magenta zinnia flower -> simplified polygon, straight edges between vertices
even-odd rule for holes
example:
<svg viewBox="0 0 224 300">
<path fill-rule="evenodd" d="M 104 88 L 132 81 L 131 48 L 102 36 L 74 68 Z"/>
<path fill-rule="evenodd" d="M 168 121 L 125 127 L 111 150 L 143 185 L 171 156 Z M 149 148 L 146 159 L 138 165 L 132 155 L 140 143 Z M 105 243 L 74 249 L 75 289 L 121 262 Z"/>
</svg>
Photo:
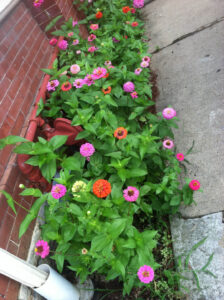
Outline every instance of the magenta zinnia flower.
<svg viewBox="0 0 224 300">
<path fill-rule="evenodd" d="M 96 39 L 96 35 L 92 34 L 91 33 L 89 37 L 88 35 L 88 41 L 92 42 L 92 41 Z"/>
<path fill-rule="evenodd" d="M 112 62 L 111 64 L 111 61 L 105 61 L 104 65 L 105 64 L 107 66 L 111 66 Z"/>
<path fill-rule="evenodd" d="M 39 7 L 43 4 L 44 0 L 35 0 L 33 3 L 34 8 L 35 7 Z"/>
<path fill-rule="evenodd" d="M 138 8 L 140 8 L 144 7 L 144 0 L 133 0 L 133 7 Z"/>
<path fill-rule="evenodd" d="M 89 86 L 90 86 L 95 83 L 92 77 L 92 74 L 87 74 L 84 79 L 84 83 L 88 85 Z"/>
<path fill-rule="evenodd" d="M 92 76 L 94 80 L 99 79 L 106 75 L 107 71 L 105 68 L 97 67 L 99 68 L 94 69 L 93 74 L 93 76 Z"/>
<path fill-rule="evenodd" d="M 141 68 L 137 68 L 137 70 L 136 68 L 134 73 L 137 75 L 139 75 L 142 71 L 142 69 Z"/>
<path fill-rule="evenodd" d="M 136 188 L 131 186 L 127 186 L 129 187 L 123 191 L 123 196 L 126 201 L 132 202 L 136 201 L 139 195 L 139 190 Z"/>
<path fill-rule="evenodd" d="M 172 140 L 166 139 L 168 140 L 164 140 L 163 144 L 164 148 L 170 149 L 173 148 L 174 144 Z"/>
<path fill-rule="evenodd" d="M 165 108 L 162 112 L 163 117 L 166 119 L 171 119 L 176 116 L 176 111 L 172 108 Z"/>
<path fill-rule="evenodd" d="M 57 184 L 53 186 L 51 192 L 51 196 L 52 194 L 53 198 L 58 199 L 64 196 L 65 195 L 67 190 L 65 186 L 61 184 Z"/>
<path fill-rule="evenodd" d="M 49 81 L 47 85 L 47 90 L 50 91 L 55 91 L 55 88 L 59 85 L 59 81 L 57 80 L 51 80 L 53 81 Z"/>
<path fill-rule="evenodd" d="M 138 95 L 136 91 L 135 91 L 130 94 L 133 99 L 138 98 Z"/>
<path fill-rule="evenodd" d="M 70 71 L 72 74 L 76 74 L 80 72 L 80 68 L 79 65 L 75 64 L 70 67 Z"/>
<path fill-rule="evenodd" d="M 41 256 L 42 260 L 43 259 L 47 256 L 49 255 L 50 250 L 49 246 L 47 242 L 43 240 L 38 240 L 35 246 L 36 246 L 35 249 L 35 254 L 39 256 Z"/>
<path fill-rule="evenodd" d="M 49 42 L 49 43 L 51 46 L 55 46 L 56 45 L 58 40 L 56 38 L 52 38 Z"/>
<path fill-rule="evenodd" d="M 149 65 L 150 64 L 146 61 L 142 61 L 140 65 L 142 68 L 147 68 Z"/>
<path fill-rule="evenodd" d="M 89 157 L 92 156 L 95 151 L 95 149 L 93 145 L 89 143 L 87 143 L 83 144 L 80 148 L 80 154 L 85 157 Z"/>
<path fill-rule="evenodd" d="M 73 45 L 78 45 L 79 44 L 79 40 L 77 39 L 73 40 L 72 46 Z"/>
<path fill-rule="evenodd" d="M 200 189 L 200 182 L 197 180 L 193 180 L 189 183 L 189 187 L 194 191 L 195 191 L 199 189 Z"/>
<path fill-rule="evenodd" d="M 68 46 L 68 42 L 65 40 L 63 40 L 59 42 L 58 47 L 62 50 L 66 50 Z"/>
<path fill-rule="evenodd" d="M 126 82 L 123 86 L 123 90 L 126 92 L 133 92 L 135 88 L 134 83 L 132 82 Z"/>
<path fill-rule="evenodd" d="M 77 88 L 82 88 L 82 87 L 85 83 L 83 79 L 77 79 L 73 82 L 73 86 L 75 86 Z"/>
<path fill-rule="evenodd" d="M 140 267 L 137 273 L 138 276 L 140 281 L 147 284 L 148 283 L 149 283 L 153 280 L 154 276 L 154 271 L 151 267 L 147 265 L 144 265 Z"/>
<path fill-rule="evenodd" d="M 74 28 L 78 23 L 78 21 L 73 20 L 72 25 Z"/>
<path fill-rule="evenodd" d="M 183 161 L 184 159 L 184 154 L 182 153 L 178 153 L 177 152 L 176 157 L 178 161 Z"/>
<path fill-rule="evenodd" d="M 98 49 L 94 46 L 88 48 L 88 52 L 94 52 Z"/>
</svg>

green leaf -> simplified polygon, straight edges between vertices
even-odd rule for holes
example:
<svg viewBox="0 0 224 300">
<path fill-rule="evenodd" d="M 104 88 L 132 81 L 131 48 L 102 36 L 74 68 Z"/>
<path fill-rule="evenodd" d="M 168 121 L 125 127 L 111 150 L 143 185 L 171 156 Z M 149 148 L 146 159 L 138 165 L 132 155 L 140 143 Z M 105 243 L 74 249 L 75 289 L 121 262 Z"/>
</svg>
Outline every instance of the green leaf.
<svg viewBox="0 0 224 300">
<path fill-rule="evenodd" d="M 106 234 L 102 234 L 98 236 L 95 236 L 92 240 L 91 247 L 91 251 L 97 251 L 95 252 L 103 250 L 110 242 L 108 239 L 107 235 Z"/>
<path fill-rule="evenodd" d="M 73 203 L 72 202 L 69 206 L 68 211 L 73 214 L 77 216 L 81 216 L 83 215 L 82 211 L 79 206 Z"/>
<path fill-rule="evenodd" d="M 11 135 L 11 136 L 6 137 L 2 139 L 0 139 L 0 149 L 3 149 L 6 145 L 15 144 L 19 142 L 29 142 L 29 141 L 21 137 L 17 136 L 15 136 Z"/>
<path fill-rule="evenodd" d="M 171 207 L 172 206 L 176 206 L 180 204 L 181 200 L 181 199 L 180 195 L 179 195 L 172 197 L 172 198 L 170 202 Z"/>
<path fill-rule="evenodd" d="M 60 15 L 56 17 L 45 27 L 45 32 L 49 31 L 53 26 L 54 28 L 54 26 L 57 22 L 58 20 L 62 18 L 62 15 Z"/>
<path fill-rule="evenodd" d="M 127 176 L 128 174 L 127 178 L 139 177 L 147 175 L 148 171 L 147 173 L 147 170 L 139 169 L 138 168 L 129 170 L 128 169 Z"/>
<path fill-rule="evenodd" d="M 75 139 L 76 140 L 84 139 L 85 138 L 89 136 L 90 134 L 90 132 L 86 131 L 83 131 L 79 132 Z"/>
<path fill-rule="evenodd" d="M 17 213 L 14 205 L 14 201 L 11 195 L 5 191 L 4 190 L 0 190 L 0 194 L 1 193 L 5 196 L 7 203 L 13 211 L 16 215 Z"/>
<path fill-rule="evenodd" d="M 41 172 L 44 177 L 45 177 L 48 182 L 50 182 L 55 175 L 56 173 L 56 159 L 53 159 L 49 161 L 44 164 L 41 168 Z"/>
<path fill-rule="evenodd" d="M 108 232 L 113 239 L 116 239 L 124 230 L 126 226 L 126 219 L 122 218 L 118 219 L 117 219 L 113 221 L 112 222 L 107 228 L 108 230 Z"/>
<path fill-rule="evenodd" d="M 62 254 L 56 254 L 52 257 L 55 259 L 57 267 L 57 270 L 61 273 L 63 269 L 64 263 L 64 255 Z"/>
<path fill-rule="evenodd" d="M 122 246 L 124 248 L 135 249 L 136 247 L 136 243 L 134 239 L 129 238 Z"/>
<path fill-rule="evenodd" d="M 40 197 L 42 196 L 42 192 L 38 189 L 32 188 L 27 188 L 21 192 L 20 195 L 25 196 L 29 196 Z"/>
<path fill-rule="evenodd" d="M 72 224 L 65 224 L 64 226 L 63 224 L 62 231 L 62 235 L 64 242 L 68 242 L 69 241 L 74 237 L 76 230 L 76 226 Z"/>
<path fill-rule="evenodd" d="M 33 166 L 39 166 L 39 156 L 33 156 L 29 158 L 25 163 Z"/>
<path fill-rule="evenodd" d="M 103 98 L 103 101 L 107 103 L 109 105 L 117 107 L 118 106 L 116 102 L 113 100 L 111 96 L 107 95 L 106 94 Z"/>
<path fill-rule="evenodd" d="M 73 156 L 71 157 L 66 158 L 63 162 L 62 165 L 63 168 L 65 169 L 77 171 L 82 171 L 80 170 L 81 168 L 80 164 L 81 156 L 80 154 L 80 159 L 77 159 L 79 158 Z"/>
<path fill-rule="evenodd" d="M 36 117 L 39 116 L 39 115 L 44 108 L 44 103 L 42 98 L 40 98 L 38 105 L 37 112 L 36 113 Z"/>
<path fill-rule="evenodd" d="M 206 242 L 207 237 L 204 238 L 194 245 L 191 249 L 186 257 L 185 262 L 185 269 L 187 269 L 189 265 L 189 261 L 190 257 L 195 250 L 203 244 L 204 244 L 205 240 Z"/>
<path fill-rule="evenodd" d="M 151 187 L 147 185 L 145 185 L 140 188 L 140 192 L 141 196 L 143 196 L 147 194 L 148 194 L 148 193 L 151 189 Z"/>
<path fill-rule="evenodd" d="M 119 159 L 122 157 L 122 152 L 120 151 L 115 151 L 117 152 L 113 152 L 105 154 L 105 156 L 109 156 L 114 158 Z"/>
<path fill-rule="evenodd" d="M 56 70 L 43 68 L 40 70 L 49 75 L 54 75 L 55 71 Z"/>
<path fill-rule="evenodd" d="M 68 138 L 68 136 L 66 135 L 58 135 L 54 136 L 54 137 L 50 139 L 49 143 L 53 148 L 53 150 L 55 150 L 65 144 Z"/>
</svg>

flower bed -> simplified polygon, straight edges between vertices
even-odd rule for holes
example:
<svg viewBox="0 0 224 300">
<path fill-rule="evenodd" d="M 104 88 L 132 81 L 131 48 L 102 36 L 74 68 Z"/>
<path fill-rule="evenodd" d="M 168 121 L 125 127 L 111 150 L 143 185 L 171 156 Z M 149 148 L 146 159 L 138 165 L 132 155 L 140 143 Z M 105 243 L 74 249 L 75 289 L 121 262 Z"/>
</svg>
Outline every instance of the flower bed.
<svg viewBox="0 0 224 300">
<path fill-rule="evenodd" d="M 166 269 L 167 263 L 154 260 L 162 258 L 159 254 L 161 248 L 156 241 L 164 242 L 164 217 L 177 212 L 181 203 L 188 205 L 193 202 L 193 191 L 200 189 L 200 183 L 196 180 L 187 179 L 184 185 L 180 184 L 179 177 L 182 171 L 181 167 L 186 159 L 182 153 L 175 153 L 172 128 L 177 128 L 176 111 L 170 107 L 164 109 L 162 113 L 154 114 L 150 113 L 148 107 L 154 104 L 151 100 L 151 86 L 148 81 L 150 75 L 149 64 L 151 59 L 147 52 L 147 45 L 144 41 L 143 31 L 143 23 L 139 18 L 138 9 L 144 6 L 143 0 L 126 1 L 113 1 L 96 0 L 92 6 L 80 5 L 87 17 L 78 23 L 87 25 L 90 31 L 88 40 L 80 39 L 77 21 L 70 20 L 58 31 L 54 32 L 55 36 L 65 36 L 58 44 L 60 52 L 51 69 L 43 70 L 52 77 L 47 86 L 48 94 L 46 103 L 41 102 L 38 111 L 42 117 L 52 120 L 59 118 L 68 118 L 73 126 L 82 126 L 83 130 L 77 136 L 75 141 L 85 139 L 81 146 L 75 149 L 65 146 L 68 137 L 64 135 L 56 135 L 48 141 L 40 137 L 36 143 L 17 137 L 10 137 L 0 140 L 1 147 L 11 143 L 22 142 L 15 148 L 15 152 L 31 155 L 26 164 L 39 167 L 44 177 L 50 182 L 54 179 L 57 183 L 52 188 L 51 192 L 43 194 L 39 189 L 24 189 L 20 195 L 33 195 L 37 200 L 20 226 L 20 237 L 26 231 L 31 221 L 36 217 L 41 205 L 47 200 L 48 204 L 45 208 L 45 223 L 42 228 L 42 237 L 44 241 L 56 243 L 56 248 L 51 258 L 55 260 L 60 273 L 65 265 L 84 281 L 89 276 L 99 274 L 105 277 L 108 282 L 115 279 L 121 283 L 123 296 L 131 293 L 131 299 L 137 295 L 157 299 L 161 296 L 152 281 L 167 277 L 166 284 L 176 288 L 178 277 L 175 272 Z M 35 252 L 43 257 L 49 252 L 46 243 L 40 241 Z M 8 195 L 8 204 L 14 208 L 12 200 Z M 60 170 L 59 177 L 55 178 L 56 170 Z M 58 40 L 52 39 L 50 43 L 54 45 Z M 109 8 L 105 9 L 106 2 Z"/>
</svg>

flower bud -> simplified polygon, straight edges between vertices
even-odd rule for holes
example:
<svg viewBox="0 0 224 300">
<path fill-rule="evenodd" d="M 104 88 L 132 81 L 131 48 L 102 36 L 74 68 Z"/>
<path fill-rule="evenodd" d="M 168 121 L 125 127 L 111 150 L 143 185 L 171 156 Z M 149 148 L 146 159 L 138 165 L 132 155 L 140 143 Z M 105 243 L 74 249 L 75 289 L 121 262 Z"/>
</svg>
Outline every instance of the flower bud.
<svg viewBox="0 0 224 300">
<path fill-rule="evenodd" d="M 101 46 L 104 46 L 106 44 L 102 43 L 101 42 Z"/>
<path fill-rule="evenodd" d="M 87 215 L 90 215 L 91 213 L 91 211 L 87 211 Z"/>
<path fill-rule="evenodd" d="M 19 188 L 22 189 L 26 188 L 25 187 L 24 184 L 19 184 Z"/>
</svg>

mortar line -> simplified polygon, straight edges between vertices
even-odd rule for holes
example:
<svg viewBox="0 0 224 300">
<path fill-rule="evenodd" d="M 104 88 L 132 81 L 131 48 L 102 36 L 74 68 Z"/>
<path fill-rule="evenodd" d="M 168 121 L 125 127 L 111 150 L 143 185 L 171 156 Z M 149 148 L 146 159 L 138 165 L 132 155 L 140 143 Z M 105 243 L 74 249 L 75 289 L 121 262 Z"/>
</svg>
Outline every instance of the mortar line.
<svg viewBox="0 0 224 300">
<path fill-rule="evenodd" d="M 224 21 L 224 16 L 206 25 L 204 25 L 193 31 L 189 33 L 185 34 L 182 36 L 176 39 L 171 43 L 168 45 L 161 48 L 157 50 L 152 51 L 151 54 L 154 54 L 159 52 L 173 45 L 182 40 L 187 38 L 187 37 L 195 35 L 195 34 L 200 32 L 213 26 L 223 21 Z"/>
</svg>

